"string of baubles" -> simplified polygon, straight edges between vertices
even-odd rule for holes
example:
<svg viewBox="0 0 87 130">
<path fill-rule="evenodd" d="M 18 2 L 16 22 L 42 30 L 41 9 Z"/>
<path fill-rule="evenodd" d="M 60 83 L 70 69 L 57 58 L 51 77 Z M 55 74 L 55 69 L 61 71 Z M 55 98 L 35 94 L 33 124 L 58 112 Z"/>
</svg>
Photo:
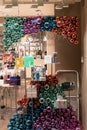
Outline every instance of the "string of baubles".
<svg viewBox="0 0 87 130">
<path fill-rule="evenodd" d="M 48 31 L 58 33 L 56 34 L 64 36 L 64 38 L 68 39 L 71 43 L 76 44 L 78 44 L 79 40 L 78 40 L 79 24 L 79 18 L 75 16 L 67 17 L 69 16 L 59 16 L 61 17 L 57 16 L 58 17 L 50 16 L 43 16 L 45 17 L 40 16 L 37 16 L 33 17 L 6 17 L 4 21 L 4 38 L 3 40 L 5 49 L 8 49 L 12 44 L 16 42 L 22 37 L 27 34 L 37 33 L 41 31 Z"/>
</svg>

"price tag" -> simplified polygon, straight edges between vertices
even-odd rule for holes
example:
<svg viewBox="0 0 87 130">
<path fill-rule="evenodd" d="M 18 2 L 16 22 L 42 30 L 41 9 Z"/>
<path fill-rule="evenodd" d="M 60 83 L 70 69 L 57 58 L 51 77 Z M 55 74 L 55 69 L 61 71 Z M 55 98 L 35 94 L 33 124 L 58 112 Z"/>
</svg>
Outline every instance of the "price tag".
<svg viewBox="0 0 87 130">
<path fill-rule="evenodd" d="M 59 98 L 58 100 L 56 100 L 55 104 L 54 102 L 54 107 L 57 108 L 67 108 L 67 100 L 63 99 L 60 100 Z"/>
</svg>

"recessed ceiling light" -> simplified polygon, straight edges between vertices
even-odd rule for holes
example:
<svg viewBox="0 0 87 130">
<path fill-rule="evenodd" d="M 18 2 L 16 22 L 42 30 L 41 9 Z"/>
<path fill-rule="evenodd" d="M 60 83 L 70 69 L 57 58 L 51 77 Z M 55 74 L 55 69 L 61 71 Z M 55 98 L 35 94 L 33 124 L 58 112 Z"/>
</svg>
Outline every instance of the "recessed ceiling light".
<svg viewBox="0 0 87 130">
<path fill-rule="evenodd" d="M 64 9 L 65 8 L 69 7 L 69 5 L 63 5 Z"/>
<path fill-rule="evenodd" d="M 10 4 L 8 5 L 6 5 L 5 8 L 12 8 L 12 5 Z"/>
<path fill-rule="evenodd" d="M 36 12 L 42 11 L 40 10 L 36 10 Z"/>
<path fill-rule="evenodd" d="M 60 9 L 58 10 L 63 9 L 63 6 L 56 5 L 55 8 L 56 9 Z"/>
<path fill-rule="evenodd" d="M 34 4 L 35 5 L 31 5 L 31 8 L 38 8 L 38 5 Z"/>
</svg>

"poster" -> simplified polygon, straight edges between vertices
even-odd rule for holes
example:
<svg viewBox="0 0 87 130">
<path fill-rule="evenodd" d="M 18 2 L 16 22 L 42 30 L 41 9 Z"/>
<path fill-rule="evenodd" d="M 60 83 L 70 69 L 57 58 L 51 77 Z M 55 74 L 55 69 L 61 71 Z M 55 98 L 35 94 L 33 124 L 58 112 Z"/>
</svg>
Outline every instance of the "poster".
<svg viewBox="0 0 87 130">
<path fill-rule="evenodd" d="M 23 58 L 16 58 L 15 60 L 15 64 L 16 68 L 20 68 L 24 67 L 24 62 Z"/>
<path fill-rule="evenodd" d="M 36 67 L 32 67 L 31 70 L 31 80 L 34 81 L 45 81 L 46 79 L 46 68 L 42 66 L 34 66 Z"/>
<path fill-rule="evenodd" d="M 24 59 L 24 66 L 27 67 L 33 67 L 34 65 L 34 57 L 32 56 L 25 56 Z"/>
<path fill-rule="evenodd" d="M 3 59 L 3 62 L 12 62 L 12 54 L 6 54 L 6 53 L 2 55 Z"/>
</svg>

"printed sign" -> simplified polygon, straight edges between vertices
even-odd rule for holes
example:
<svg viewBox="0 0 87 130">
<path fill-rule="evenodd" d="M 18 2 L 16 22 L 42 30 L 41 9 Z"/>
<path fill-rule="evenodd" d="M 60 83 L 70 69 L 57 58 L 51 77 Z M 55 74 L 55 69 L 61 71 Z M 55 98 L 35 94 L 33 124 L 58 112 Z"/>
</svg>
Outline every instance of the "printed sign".
<svg viewBox="0 0 87 130">
<path fill-rule="evenodd" d="M 24 66 L 24 65 L 23 61 L 24 63 L 23 58 L 16 58 L 15 60 L 15 64 L 16 68 L 20 68 Z"/>
<path fill-rule="evenodd" d="M 32 56 L 25 56 L 24 59 L 24 66 L 27 67 L 33 67 L 34 65 L 34 57 Z"/>
<path fill-rule="evenodd" d="M 45 81 L 46 79 L 46 68 L 42 66 L 34 66 L 36 67 L 32 67 L 31 70 L 31 79 L 34 81 Z"/>
<path fill-rule="evenodd" d="M 12 62 L 12 54 L 3 54 L 2 58 L 3 56 L 3 62 Z"/>
</svg>

